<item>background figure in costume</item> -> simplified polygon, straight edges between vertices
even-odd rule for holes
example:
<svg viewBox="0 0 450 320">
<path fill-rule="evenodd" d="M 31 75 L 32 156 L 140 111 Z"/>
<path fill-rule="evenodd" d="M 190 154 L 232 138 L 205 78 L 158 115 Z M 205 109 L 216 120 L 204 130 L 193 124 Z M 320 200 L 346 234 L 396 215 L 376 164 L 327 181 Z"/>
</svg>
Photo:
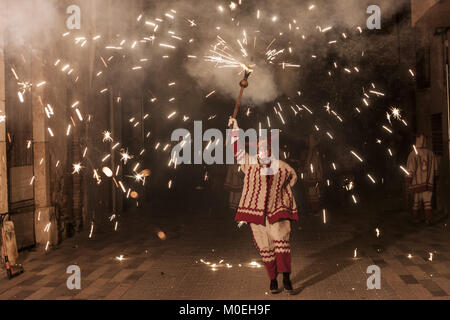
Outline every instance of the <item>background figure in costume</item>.
<svg viewBox="0 0 450 320">
<path fill-rule="evenodd" d="M 228 207 L 231 212 L 235 213 L 238 208 L 242 192 L 244 181 L 244 175 L 241 170 L 239 165 L 235 164 L 236 165 L 228 165 L 227 172 L 224 186 L 227 191 L 229 191 Z"/>
<path fill-rule="evenodd" d="M 436 158 L 433 152 L 426 148 L 426 138 L 423 134 L 417 135 L 415 149 L 409 155 L 407 163 L 407 169 L 410 174 L 406 179 L 406 183 L 408 188 L 408 192 L 413 196 L 413 217 L 415 222 L 419 222 L 419 210 L 422 204 L 424 207 L 426 223 L 430 225 L 432 218 L 432 200 L 434 184 L 434 180 L 437 169 Z"/>
<path fill-rule="evenodd" d="M 323 170 L 319 148 L 319 140 L 313 135 L 309 135 L 309 146 L 308 155 L 306 159 L 304 171 L 305 173 L 305 183 L 307 190 L 307 196 L 309 208 L 311 214 L 318 214 L 321 209 L 321 196 L 320 187 L 323 180 Z"/>
<path fill-rule="evenodd" d="M 234 147 L 236 159 L 241 165 L 241 170 L 245 174 L 242 194 L 235 218 L 236 222 L 245 222 L 250 224 L 255 244 L 260 254 L 270 278 L 270 292 L 275 293 L 279 292 L 277 278 L 278 273 L 283 273 L 283 284 L 286 291 L 291 293 L 293 289 L 290 279 L 291 268 L 290 239 L 290 233 L 291 229 L 290 222 L 298 220 L 297 206 L 291 189 L 297 181 L 297 176 L 294 170 L 285 162 L 274 158 L 271 154 L 270 142 L 266 140 L 258 140 L 257 154 L 251 155 L 242 150 L 237 142 L 239 138 L 239 128 L 235 119 L 230 119 L 230 125 L 233 125 L 232 143 Z"/>
</svg>

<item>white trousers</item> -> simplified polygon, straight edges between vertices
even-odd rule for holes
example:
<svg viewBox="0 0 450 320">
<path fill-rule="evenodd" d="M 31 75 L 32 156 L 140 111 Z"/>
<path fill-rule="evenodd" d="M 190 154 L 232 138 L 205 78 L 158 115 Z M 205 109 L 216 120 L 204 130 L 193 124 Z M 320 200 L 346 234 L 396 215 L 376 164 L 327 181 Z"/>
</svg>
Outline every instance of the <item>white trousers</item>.
<svg viewBox="0 0 450 320">
<path fill-rule="evenodd" d="M 252 231 L 255 245 L 259 252 L 264 263 L 269 276 L 271 279 L 275 279 L 278 273 L 290 273 L 291 271 L 290 237 L 291 227 L 289 220 L 281 220 L 271 225 L 266 218 L 266 224 L 265 226 L 254 224 L 250 224 Z"/>
</svg>

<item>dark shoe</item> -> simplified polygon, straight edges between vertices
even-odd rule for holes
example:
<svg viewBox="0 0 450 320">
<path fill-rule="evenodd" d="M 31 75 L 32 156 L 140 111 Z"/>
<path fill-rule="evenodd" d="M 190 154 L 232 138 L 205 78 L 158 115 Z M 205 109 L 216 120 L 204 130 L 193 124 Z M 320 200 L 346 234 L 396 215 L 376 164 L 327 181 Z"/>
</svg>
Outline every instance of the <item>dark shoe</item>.
<svg viewBox="0 0 450 320">
<path fill-rule="evenodd" d="M 270 285 L 270 291 L 272 294 L 276 294 L 280 292 L 279 287 L 278 289 L 278 284 L 277 279 L 273 279 L 275 280 L 271 280 Z"/>
<path fill-rule="evenodd" d="M 283 276 L 283 281 L 284 289 L 287 293 L 292 294 L 293 290 L 292 284 L 290 278 L 290 273 L 284 273 Z"/>
</svg>

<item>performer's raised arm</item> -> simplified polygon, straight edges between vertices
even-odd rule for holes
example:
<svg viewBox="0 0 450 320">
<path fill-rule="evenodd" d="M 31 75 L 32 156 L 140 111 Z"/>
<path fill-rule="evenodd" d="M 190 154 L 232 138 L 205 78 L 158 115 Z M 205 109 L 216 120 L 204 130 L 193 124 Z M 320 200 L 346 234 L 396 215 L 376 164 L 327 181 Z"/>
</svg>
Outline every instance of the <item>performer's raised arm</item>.
<svg viewBox="0 0 450 320">
<path fill-rule="evenodd" d="M 237 163 L 241 165 L 241 170 L 245 173 L 246 173 L 248 165 L 249 165 L 249 156 L 245 151 L 245 147 L 243 148 L 241 144 L 239 142 L 239 138 L 240 128 L 239 128 L 237 120 L 231 117 L 230 116 L 228 124 L 228 127 L 232 129 L 232 131 L 230 139 L 231 146 L 233 149 L 234 155 L 237 162 Z"/>
</svg>

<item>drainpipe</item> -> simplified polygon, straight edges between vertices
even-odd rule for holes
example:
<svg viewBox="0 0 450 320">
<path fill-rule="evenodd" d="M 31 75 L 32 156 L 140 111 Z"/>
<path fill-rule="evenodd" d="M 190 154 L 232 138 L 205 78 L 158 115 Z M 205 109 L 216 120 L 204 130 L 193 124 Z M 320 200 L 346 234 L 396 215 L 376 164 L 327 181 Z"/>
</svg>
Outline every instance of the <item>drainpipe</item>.
<svg viewBox="0 0 450 320">
<path fill-rule="evenodd" d="M 449 56 L 450 52 L 449 51 L 449 44 L 448 33 L 450 29 L 448 27 L 443 37 L 443 41 L 445 57 L 445 79 L 446 85 L 447 107 L 447 125 L 448 133 L 447 137 L 448 145 L 448 161 L 449 168 L 448 166 L 449 173 L 450 175 L 450 88 L 449 67 L 450 69 Z M 448 214 L 450 203 L 447 203 L 447 214 Z M 446 201 L 450 202 L 450 199 Z"/>
<path fill-rule="evenodd" d="M 447 103 L 447 118 L 448 130 L 448 134 L 447 141 L 448 139 L 449 153 L 450 151 L 450 85 L 449 70 L 450 66 L 449 57 L 449 44 L 448 33 L 449 29 L 447 29 L 443 37 L 443 41 L 445 56 L 445 69 L 446 67 L 445 74 L 446 89 Z M 450 156 L 449 158 L 449 168 L 450 166 Z"/>
</svg>

